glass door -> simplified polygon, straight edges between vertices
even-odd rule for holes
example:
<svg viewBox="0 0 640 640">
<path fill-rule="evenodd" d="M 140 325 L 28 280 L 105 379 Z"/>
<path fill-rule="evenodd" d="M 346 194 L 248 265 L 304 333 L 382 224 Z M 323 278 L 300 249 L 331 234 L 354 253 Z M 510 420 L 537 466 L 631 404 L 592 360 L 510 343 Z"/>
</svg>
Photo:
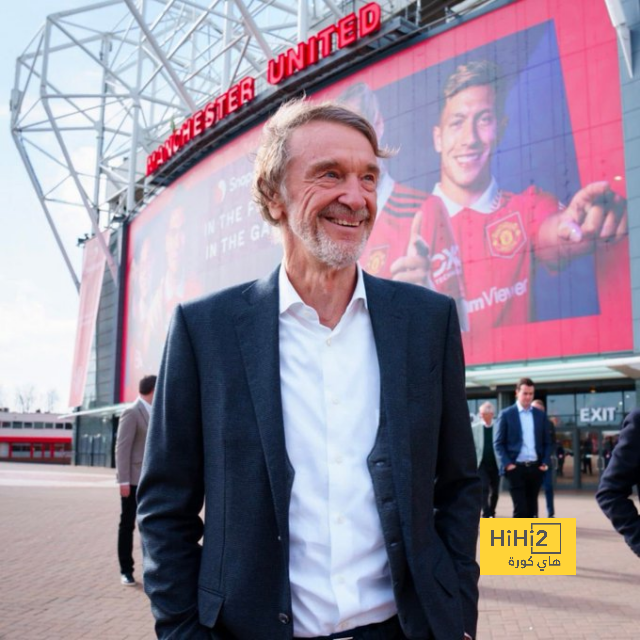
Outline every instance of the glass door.
<svg viewBox="0 0 640 640">
<path fill-rule="evenodd" d="M 556 441 L 554 454 L 556 459 L 552 458 L 556 473 L 556 487 L 565 489 L 574 488 L 575 484 L 574 473 L 575 460 L 574 449 L 574 430 L 556 430 Z"/>
<path fill-rule="evenodd" d="M 597 487 L 603 466 L 602 457 L 602 438 L 600 430 L 588 427 L 583 427 L 578 429 L 579 441 L 579 449 L 575 464 L 579 465 L 579 486 L 583 487 Z"/>
</svg>

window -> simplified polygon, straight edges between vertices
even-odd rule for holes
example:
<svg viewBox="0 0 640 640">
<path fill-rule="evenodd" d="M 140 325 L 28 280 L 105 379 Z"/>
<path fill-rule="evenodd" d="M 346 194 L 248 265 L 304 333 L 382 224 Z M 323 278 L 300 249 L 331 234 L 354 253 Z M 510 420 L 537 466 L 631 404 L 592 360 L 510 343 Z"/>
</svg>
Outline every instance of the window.
<svg viewBox="0 0 640 640">
<path fill-rule="evenodd" d="M 11 458 L 31 458 L 31 444 L 22 444 L 12 443 L 11 447 L 12 449 L 12 453 Z"/>
<path fill-rule="evenodd" d="M 23 425 L 23 423 L 18 421 L 14 421 L 13 423 L 12 421 L 12 428 L 15 429 L 22 429 Z"/>
<path fill-rule="evenodd" d="M 71 458 L 71 447 L 70 443 L 55 443 L 54 446 L 54 458 L 62 459 L 67 458 Z"/>
<path fill-rule="evenodd" d="M 23 423 L 23 428 L 28 429 L 30 429 L 34 427 L 34 423 L 30 422 L 27 422 Z M 38 428 L 38 426 L 36 423 L 36 428 Z"/>
<path fill-rule="evenodd" d="M 574 394 L 565 394 L 561 395 L 547 395 L 547 412 L 549 417 L 557 417 L 559 421 L 557 426 L 560 428 L 571 426 L 575 426 L 576 417 L 575 402 L 575 398 Z"/>
<path fill-rule="evenodd" d="M 624 411 L 625 415 L 631 412 L 636 406 L 636 391 L 624 391 Z"/>
</svg>

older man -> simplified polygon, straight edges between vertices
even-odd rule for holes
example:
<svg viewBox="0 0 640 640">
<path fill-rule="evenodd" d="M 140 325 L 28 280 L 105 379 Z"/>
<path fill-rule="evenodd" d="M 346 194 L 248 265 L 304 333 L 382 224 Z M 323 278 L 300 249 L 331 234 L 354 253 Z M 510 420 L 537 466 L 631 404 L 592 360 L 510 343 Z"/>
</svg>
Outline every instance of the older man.
<svg viewBox="0 0 640 640">
<path fill-rule="evenodd" d="M 493 445 L 494 418 L 495 412 L 494 405 L 487 401 L 482 404 L 479 409 L 479 417 L 472 424 L 479 473 L 482 484 L 482 517 L 491 518 L 495 517 L 499 493 L 500 479 L 498 465 Z"/>
<path fill-rule="evenodd" d="M 272 640 L 299 638 L 351 638 L 359 640 L 453 639 L 473 636 L 476 627 L 478 569 L 475 559 L 480 493 L 464 392 L 464 362 L 454 301 L 424 288 L 375 279 L 356 266 L 376 217 L 377 159 L 385 155 L 370 124 L 354 112 L 331 103 L 317 105 L 303 100 L 284 105 L 265 126 L 257 155 L 254 190 L 263 216 L 282 230 L 284 263 L 266 279 L 235 287 L 177 307 L 166 344 L 140 490 L 139 520 L 145 548 L 145 583 L 161 638 Z"/>
</svg>

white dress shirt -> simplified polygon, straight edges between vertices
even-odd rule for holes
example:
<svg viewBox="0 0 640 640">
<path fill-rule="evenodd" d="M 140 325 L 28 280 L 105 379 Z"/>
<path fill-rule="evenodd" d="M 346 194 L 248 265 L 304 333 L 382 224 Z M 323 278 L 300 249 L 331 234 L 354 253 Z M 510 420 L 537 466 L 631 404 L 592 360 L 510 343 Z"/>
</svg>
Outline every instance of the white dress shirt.
<svg viewBox="0 0 640 640">
<path fill-rule="evenodd" d="M 535 444 L 534 420 L 531 408 L 525 410 L 520 403 L 516 402 L 519 414 L 523 440 L 519 455 L 517 457 L 517 462 L 527 462 L 536 461 L 538 457 Z"/>
<path fill-rule="evenodd" d="M 289 514 L 290 542 L 290 575 L 295 636 L 304 638 L 330 634 L 388 619 L 396 613 L 388 560 L 366 459 L 374 445 L 380 418 L 380 378 L 378 361 L 361 269 L 353 296 L 341 320 L 333 330 L 320 324 L 316 311 L 303 302 L 281 266 L 279 277 L 279 346 L 282 404 L 287 455 L 295 471 Z"/>
</svg>

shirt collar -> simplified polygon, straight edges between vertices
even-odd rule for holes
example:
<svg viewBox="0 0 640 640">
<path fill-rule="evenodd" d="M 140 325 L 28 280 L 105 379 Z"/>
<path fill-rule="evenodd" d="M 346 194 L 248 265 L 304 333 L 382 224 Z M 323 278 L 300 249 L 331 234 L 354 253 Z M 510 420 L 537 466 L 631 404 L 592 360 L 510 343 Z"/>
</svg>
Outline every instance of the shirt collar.
<svg viewBox="0 0 640 640">
<path fill-rule="evenodd" d="M 492 177 L 491 182 L 486 191 L 482 194 L 478 200 L 468 207 L 459 204 L 447 196 L 442 190 L 441 183 L 437 183 L 434 188 L 433 194 L 441 199 L 451 218 L 466 208 L 470 208 L 477 212 L 486 214 L 494 212 L 499 207 L 500 193 L 496 180 Z"/>
<path fill-rule="evenodd" d="M 527 413 L 531 413 L 531 406 L 527 409 L 524 408 L 519 402 L 520 401 L 516 401 L 516 404 L 520 413 L 524 412 Z"/>
<path fill-rule="evenodd" d="M 149 414 L 150 415 L 151 415 L 152 405 L 145 400 L 145 399 L 140 396 L 138 396 L 139 401 L 141 402 L 146 409 Z"/>
<path fill-rule="evenodd" d="M 279 271 L 279 314 L 282 315 L 291 308 L 297 305 L 307 306 L 300 297 L 298 293 L 293 286 L 287 274 L 283 264 L 281 264 Z M 347 311 L 358 300 L 362 300 L 364 308 L 368 308 L 367 298 L 362 269 L 360 265 L 356 263 L 357 273 L 357 282 L 351 300 L 347 307 Z"/>
</svg>

